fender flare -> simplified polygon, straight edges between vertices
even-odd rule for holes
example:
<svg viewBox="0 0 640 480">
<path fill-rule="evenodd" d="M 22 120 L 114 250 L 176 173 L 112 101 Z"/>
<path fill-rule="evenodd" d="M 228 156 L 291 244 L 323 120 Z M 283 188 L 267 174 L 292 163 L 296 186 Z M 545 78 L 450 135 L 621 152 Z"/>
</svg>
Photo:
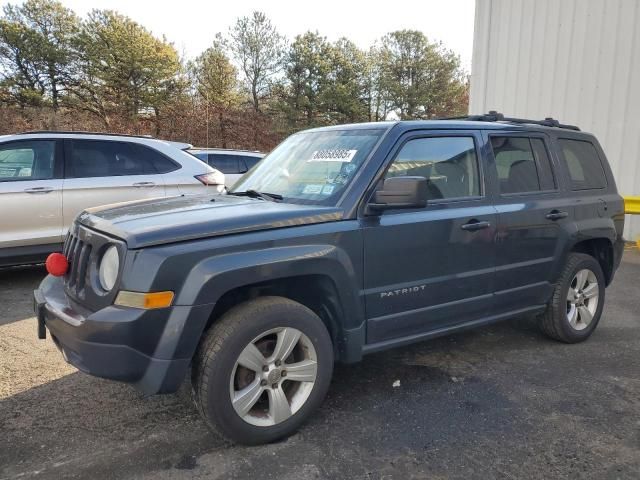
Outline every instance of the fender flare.
<svg viewBox="0 0 640 480">
<path fill-rule="evenodd" d="M 175 305 L 209 305 L 212 312 L 215 304 L 226 292 L 245 286 L 280 279 L 311 275 L 327 276 L 334 283 L 342 316 L 336 336 L 338 340 L 340 349 L 345 348 L 349 350 L 349 359 L 354 353 L 356 359 L 364 343 L 365 319 L 357 272 L 348 254 L 334 245 L 319 244 L 278 247 L 218 255 L 207 258 L 194 265 L 181 287 L 176 293 Z M 189 349 L 195 350 L 206 325 L 199 322 L 183 332 L 182 344 L 187 343 Z"/>
</svg>

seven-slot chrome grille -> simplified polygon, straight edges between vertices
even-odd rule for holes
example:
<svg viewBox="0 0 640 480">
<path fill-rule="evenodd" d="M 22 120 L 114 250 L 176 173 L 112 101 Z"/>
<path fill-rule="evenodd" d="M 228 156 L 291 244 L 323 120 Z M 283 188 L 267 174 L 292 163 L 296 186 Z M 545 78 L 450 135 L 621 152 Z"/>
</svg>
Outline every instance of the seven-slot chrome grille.
<svg viewBox="0 0 640 480">
<path fill-rule="evenodd" d="M 100 309 L 112 304 L 117 292 L 116 288 L 109 292 L 102 289 L 97 278 L 99 265 L 102 256 L 109 246 L 114 245 L 118 248 L 121 261 L 121 267 L 126 251 L 126 246 L 121 240 L 115 239 L 104 234 L 86 227 L 78 223 L 74 223 L 69 230 L 63 248 L 63 252 L 69 263 L 69 267 L 64 277 L 65 291 L 69 297 L 92 310 Z"/>
<path fill-rule="evenodd" d="M 63 252 L 69 263 L 69 268 L 65 278 L 66 287 L 70 290 L 74 290 L 77 292 L 85 288 L 87 277 L 87 272 L 92 249 L 92 245 L 86 242 L 70 231 L 64 245 Z"/>
</svg>

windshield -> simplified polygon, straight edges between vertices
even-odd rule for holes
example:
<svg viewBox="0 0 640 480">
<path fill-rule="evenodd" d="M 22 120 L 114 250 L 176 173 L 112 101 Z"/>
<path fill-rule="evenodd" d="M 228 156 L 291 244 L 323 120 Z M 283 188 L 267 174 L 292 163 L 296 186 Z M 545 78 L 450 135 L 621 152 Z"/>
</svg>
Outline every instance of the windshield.
<svg viewBox="0 0 640 480">
<path fill-rule="evenodd" d="M 231 193 L 245 192 L 249 190 L 282 196 L 284 200 L 293 203 L 335 205 L 340 196 L 351 181 L 363 162 L 371 152 L 384 131 L 383 129 L 352 129 L 308 132 L 304 132 L 293 135 L 282 143 L 235 184 Z"/>
</svg>

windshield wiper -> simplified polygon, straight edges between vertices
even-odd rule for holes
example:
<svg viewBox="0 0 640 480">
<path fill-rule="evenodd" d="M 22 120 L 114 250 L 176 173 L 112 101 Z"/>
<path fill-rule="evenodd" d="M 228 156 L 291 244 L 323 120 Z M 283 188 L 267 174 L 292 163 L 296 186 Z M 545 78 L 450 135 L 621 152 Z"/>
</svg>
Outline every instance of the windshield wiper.
<svg viewBox="0 0 640 480">
<path fill-rule="evenodd" d="M 283 199 L 282 195 L 271 193 L 261 192 L 251 189 L 239 192 L 230 192 L 227 194 L 232 195 L 241 196 L 245 196 L 253 198 L 260 198 L 264 200 L 274 202 L 278 201 L 282 201 Z"/>
</svg>

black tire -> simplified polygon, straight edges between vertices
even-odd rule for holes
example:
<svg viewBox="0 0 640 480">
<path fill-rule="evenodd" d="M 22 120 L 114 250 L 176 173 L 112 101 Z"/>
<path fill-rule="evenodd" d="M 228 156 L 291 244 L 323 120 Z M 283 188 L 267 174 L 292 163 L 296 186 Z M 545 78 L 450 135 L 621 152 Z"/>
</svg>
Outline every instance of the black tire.
<svg viewBox="0 0 640 480">
<path fill-rule="evenodd" d="M 329 387 L 333 369 L 334 351 L 330 336 L 323 322 L 313 311 L 298 303 L 282 297 L 261 297 L 241 304 L 228 311 L 205 333 L 194 359 L 192 373 L 193 397 L 197 408 L 212 431 L 240 444 L 254 445 L 272 442 L 294 433 L 322 403 Z M 317 370 L 315 382 L 307 399 L 298 411 L 282 422 L 269 426 L 258 426 L 248 423 L 233 408 L 230 393 L 230 380 L 240 354 L 257 337 L 274 328 L 292 327 L 300 331 L 312 342 L 317 358 Z"/>
<path fill-rule="evenodd" d="M 584 341 L 593 333 L 599 322 L 602 312 L 605 299 L 605 279 L 600 264 L 591 256 L 579 253 L 570 253 L 564 268 L 556 284 L 551 298 L 544 313 L 539 318 L 539 325 L 543 333 L 553 339 L 567 343 L 576 343 Z M 571 325 L 567 316 L 567 295 L 572 282 L 576 274 L 582 269 L 587 269 L 594 273 L 599 289 L 599 296 L 597 306 L 592 319 L 586 328 L 579 330 Z"/>
</svg>

